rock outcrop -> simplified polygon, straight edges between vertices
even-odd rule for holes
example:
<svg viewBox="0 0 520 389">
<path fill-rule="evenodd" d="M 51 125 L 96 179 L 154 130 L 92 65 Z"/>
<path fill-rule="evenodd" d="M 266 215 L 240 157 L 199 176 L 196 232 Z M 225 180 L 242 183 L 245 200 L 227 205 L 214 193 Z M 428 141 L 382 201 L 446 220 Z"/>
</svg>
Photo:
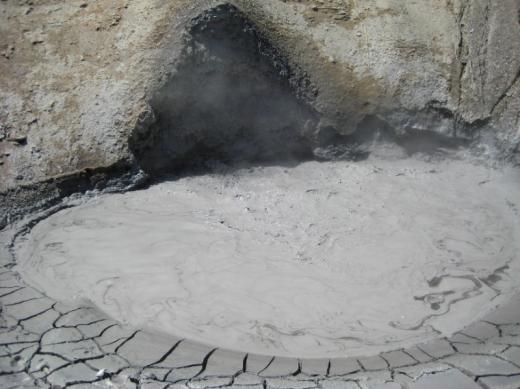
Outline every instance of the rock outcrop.
<svg viewBox="0 0 520 389">
<path fill-rule="evenodd" d="M 3 204 L 2 225 L 17 206 L 27 207 L 42 198 L 56 198 L 76 190 L 106 186 L 111 179 L 124 175 L 130 185 L 154 148 L 158 105 L 153 103 L 167 85 L 172 90 L 189 87 L 188 78 L 205 77 L 200 62 L 215 60 L 219 56 L 189 35 L 197 19 L 220 4 L 235 10 L 268 50 L 260 49 L 256 55 L 274 54 L 258 61 L 271 64 L 271 76 L 291 90 L 293 101 L 285 118 L 281 109 L 266 112 L 292 125 L 301 125 L 301 133 L 294 135 L 312 149 L 325 139 L 384 128 L 399 136 L 416 135 L 418 131 L 473 142 L 474 149 L 486 156 L 517 161 L 520 138 L 520 3 L 516 0 L 456 0 L 403 2 L 395 0 L 238 0 L 164 1 L 154 0 L 52 1 L 48 0 L 19 2 L 5 0 L 0 2 L 0 190 Z M 258 110 L 266 110 L 268 92 L 257 91 L 228 102 L 236 105 L 239 100 L 251 109 L 258 99 Z M 236 122 L 235 133 L 251 124 L 233 110 L 221 124 Z M 256 78 L 247 66 L 240 71 L 249 74 L 249 83 Z M 178 120 L 167 125 L 174 135 Z M 294 121 L 297 109 L 303 109 L 303 115 Z M 226 103 L 221 100 L 214 109 L 221 109 Z M 207 112 L 207 106 L 190 113 Z M 241 66 L 251 61 L 234 62 Z M 260 111 L 247 114 L 257 117 Z"/>
</svg>

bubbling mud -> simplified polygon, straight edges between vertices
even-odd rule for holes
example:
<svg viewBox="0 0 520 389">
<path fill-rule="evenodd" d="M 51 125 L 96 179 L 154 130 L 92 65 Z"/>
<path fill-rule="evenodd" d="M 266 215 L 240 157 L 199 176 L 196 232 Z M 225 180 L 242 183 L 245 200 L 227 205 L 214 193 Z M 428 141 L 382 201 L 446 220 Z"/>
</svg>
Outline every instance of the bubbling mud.
<svg viewBox="0 0 520 389">
<path fill-rule="evenodd" d="M 361 162 L 307 162 L 294 167 L 256 167 L 183 178 L 131 193 L 103 195 L 55 214 L 37 224 L 17 248 L 19 273 L 29 282 L 56 299 L 86 299 L 121 322 L 225 348 L 263 354 L 304 357 L 332 357 L 383 351 L 454 333 L 488 312 L 520 290 L 520 177 L 518 171 L 492 169 L 459 160 L 443 161 L 434 164 L 410 158 L 383 162 L 372 159 Z"/>
</svg>

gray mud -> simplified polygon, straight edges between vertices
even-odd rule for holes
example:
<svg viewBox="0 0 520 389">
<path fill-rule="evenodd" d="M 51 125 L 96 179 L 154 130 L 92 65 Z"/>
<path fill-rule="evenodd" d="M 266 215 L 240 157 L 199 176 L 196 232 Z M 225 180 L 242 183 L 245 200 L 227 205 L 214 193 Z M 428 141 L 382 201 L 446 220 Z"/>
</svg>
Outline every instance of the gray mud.
<svg viewBox="0 0 520 389">
<path fill-rule="evenodd" d="M 43 220 L 16 246 L 17 269 L 26 281 L 58 300 L 89 301 L 120 322 L 220 347 L 252 353 L 301 357 L 330 357 L 376 353 L 450 335 L 477 320 L 519 291 L 520 193 L 518 171 L 507 168 L 493 169 L 462 160 L 444 160 L 434 164 L 413 158 L 382 161 L 372 157 L 365 162 L 306 162 L 290 168 L 275 166 L 236 169 L 165 182 L 140 191 L 102 195 Z"/>
</svg>

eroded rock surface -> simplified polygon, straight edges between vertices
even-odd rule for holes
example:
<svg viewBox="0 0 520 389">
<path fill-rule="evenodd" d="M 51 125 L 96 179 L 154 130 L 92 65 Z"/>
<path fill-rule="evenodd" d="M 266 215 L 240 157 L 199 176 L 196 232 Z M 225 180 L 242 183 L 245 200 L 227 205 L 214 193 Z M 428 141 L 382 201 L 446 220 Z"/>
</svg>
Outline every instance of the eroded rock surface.
<svg viewBox="0 0 520 389">
<path fill-rule="evenodd" d="M 517 1 L 462 0 L 439 2 L 421 1 L 410 3 L 374 0 L 359 2 L 353 0 L 301 1 L 268 0 L 264 1 L 238 0 L 225 3 L 235 7 L 286 60 L 288 68 L 300 76 L 302 88 L 317 115 L 316 134 L 333 132 L 342 135 L 365 132 L 367 128 L 389 127 L 398 134 L 426 130 L 449 136 L 476 140 L 480 153 L 514 159 L 518 149 L 520 30 Z M 3 202 L 10 204 L 1 211 L 4 225 L 8 215 L 41 197 L 54 198 L 64 195 L 53 181 L 83 172 L 88 182 L 78 186 L 85 189 L 107 181 L 107 177 L 96 177 L 96 169 L 103 168 L 134 172 L 139 170 L 127 141 L 137 128 L 148 128 L 153 107 L 148 106 L 163 85 L 188 82 L 190 76 L 175 79 L 186 65 L 184 31 L 200 15 L 224 1 L 107 1 L 93 3 L 46 1 L 20 2 L 2 1 L 0 5 L 1 52 L 0 61 L 0 182 Z M 240 117 L 232 114 L 229 120 L 240 126 Z M 257 115 L 266 107 L 259 103 Z M 12 193 L 16 187 L 26 188 L 20 192 Z M 232 112 L 237 102 L 229 101 Z M 30 186 L 45 181 L 47 186 Z"/>
</svg>

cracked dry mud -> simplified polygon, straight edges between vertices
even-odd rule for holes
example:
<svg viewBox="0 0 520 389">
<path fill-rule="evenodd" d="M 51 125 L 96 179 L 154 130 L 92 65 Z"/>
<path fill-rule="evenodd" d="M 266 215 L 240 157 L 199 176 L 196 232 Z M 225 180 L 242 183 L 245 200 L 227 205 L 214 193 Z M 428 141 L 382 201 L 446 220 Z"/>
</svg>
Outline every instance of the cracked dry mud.
<svg viewBox="0 0 520 389">
<path fill-rule="evenodd" d="M 56 280 L 45 266 L 39 267 L 42 283 L 35 286 L 36 276 L 21 269 L 28 279 L 24 282 L 19 272 L 20 245 L 31 244 L 31 231 L 38 232 L 38 223 L 54 222 L 54 229 L 59 226 L 61 216 L 116 201 L 123 205 L 121 212 L 134 201 L 143 201 L 143 194 L 171 196 L 171 192 L 195 191 L 197 184 L 205 186 L 216 177 L 195 177 L 175 183 L 161 184 L 145 191 L 116 195 L 104 195 L 97 199 L 71 201 L 65 205 L 80 205 L 59 213 L 59 207 L 2 233 L 2 270 L 0 274 L 0 299 L 2 306 L 0 329 L 0 387 L 42 387 L 193 388 L 229 387 L 238 388 L 415 388 L 518 388 L 520 384 L 520 298 L 515 280 L 518 276 L 515 242 L 508 242 L 512 257 L 483 266 L 462 255 L 451 270 L 451 276 L 468 277 L 486 293 L 466 295 L 464 300 L 453 299 L 450 312 L 455 312 L 458 328 L 446 329 L 433 341 L 424 336 L 413 345 L 403 343 L 384 349 L 382 341 L 380 352 L 359 349 L 352 352 L 335 353 L 323 358 L 296 358 L 284 356 L 281 348 L 271 350 L 271 355 L 258 349 L 259 345 L 245 343 L 243 351 L 231 351 L 217 346 L 233 347 L 217 330 L 213 343 L 220 337 L 221 345 L 207 346 L 192 341 L 193 333 L 184 339 L 165 332 L 176 328 L 163 328 L 153 315 L 136 318 L 120 316 L 95 299 L 95 290 L 82 289 L 82 278 Z M 501 214 L 502 201 L 509 211 L 511 224 L 518 220 L 518 190 L 514 191 L 513 171 L 490 169 L 472 165 L 466 178 L 459 169 L 461 162 L 425 163 L 409 159 L 380 165 L 372 160 L 345 167 L 364 184 L 361 200 L 370 201 L 368 176 L 383 181 L 404 180 L 412 189 L 403 190 L 403 200 L 413 207 L 414 203 L 408 196 L 411 192 L 436 193 L 432 185 L 451 183 L 462 191 L 475 193 L 473 197 L 460 196 L 469 208 L 481 209 L 484 215 L 486 205 Z M 247 180 L 236 173 L 218 190 L 225 196 L 247 188 Z M 446 313 L 442 303 L 416 295 L 410 297 L 414 304 L 429 306 L 430 311 Z M 442 290 L 449 273 L 423 278 L 429 288 Z M 468 314 L 476 300 L 481 316 L 467 327 L 463 313 Z M 256 177 L 270 173 L 306 168 L 304 164 L 293 168 L 256 168 Z M 54 299 L 52 289 L 65 286 L 70 298 Z M 297 187 L 293 193 L 301 189 L 308 196 L 319 195 L 310 188 Z M 305 176 L 307 185 L 318 175 L 317 170 Z M 98 217 L 111 215 L 101 207 Z M 81 268 L 81 262 L 73 259 L 72 264 Z M 326 304 L 315 308 L 322 314 Z M 426 318 L 424 323 L 431 325 L 436 321 Z M 402 211 L 398 202 L 392 201 L 394 207 Z M 312 163 L 331 169 L 332 165 Z M 467 207 L 459 203 L 460 213 Z M 476 233 L 477 240 L 487 235 Z M 245 219 L 235 218 L 238 222 L 247 223 Z M 478 250 L 467 256 L 478 256 Z M 243 315 L 254 315 L 253 309 Z M 119 275 L 124 280 L 128 275 L 123 273 Z M 497 203 L 490 202 L 494 194 Z M 340 177 L 336 166 L 335 178 Z M 272 183 L 280 184 L 280 177 Z M 137 301 L 144 305 L 150 301 Z M 484 295 L 488 302 L 479 299 Z M 507 181 L 511 186 L 502 186 Z"/>
</svg>

